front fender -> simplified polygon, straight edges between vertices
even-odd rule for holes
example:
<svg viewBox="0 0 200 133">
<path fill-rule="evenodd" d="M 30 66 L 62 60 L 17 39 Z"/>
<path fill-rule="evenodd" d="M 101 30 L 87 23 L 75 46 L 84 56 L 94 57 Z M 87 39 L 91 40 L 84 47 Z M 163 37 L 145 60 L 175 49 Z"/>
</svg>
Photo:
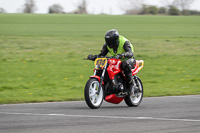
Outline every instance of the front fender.
<svg viewBox="0 0 200 133">
<path fill-rule="evenodd" d="M 98 79 L 99 83 L 100 81 L 100 77 L 96 75 L 92 75 L 94 76 L 90 76 L 90 78 L 94 78 Z"/>
<path fill-rule="evenodd" d="M 90 76 L 90 78 L 94 78 L 98 80 L 100 83 L 100 77 L 96 75 L 92 75 L 94 76 Z M 104 82 L 101 83 L 104 84 Z"/>
</svg>

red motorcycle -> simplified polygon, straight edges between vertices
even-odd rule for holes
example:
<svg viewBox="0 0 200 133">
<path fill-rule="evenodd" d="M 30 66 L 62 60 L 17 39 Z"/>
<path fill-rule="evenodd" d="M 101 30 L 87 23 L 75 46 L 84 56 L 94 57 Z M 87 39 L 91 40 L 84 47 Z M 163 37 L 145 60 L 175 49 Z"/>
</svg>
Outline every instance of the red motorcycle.
<svg viewBox="0 0 200 133">
<path fill-rule="evenodd" d="M 140 79 L 136 74 L 142 69 L 144 65 L 144 61 L 142 60 L 136 60 L 136 62 L 134 68 L 132 71 L 133 78 L 134 84 L 133 88 L 129 91 L 127 91 L 127 87 L 126 78 L 121 68 L 121 64 L 122 62 L 121 60 L 114 57 L 97 57 L 94 64 L 95 66 L 94 71 L 94 75 L 90 77 L 85 86 L 84 94 L 86 103 L 90 108 L 95 109 L 99 108 L 102 105 L 103 99 L 109 103 L 118 104 L 124 100 L 126 104 L 130 107 L 136 107 L 141 103 L 143 96 L 143 87 L 142 83 Z M 86 60 L 92 60 L 90 59 L 86 58 L 88 59 Z"/>
</svg>

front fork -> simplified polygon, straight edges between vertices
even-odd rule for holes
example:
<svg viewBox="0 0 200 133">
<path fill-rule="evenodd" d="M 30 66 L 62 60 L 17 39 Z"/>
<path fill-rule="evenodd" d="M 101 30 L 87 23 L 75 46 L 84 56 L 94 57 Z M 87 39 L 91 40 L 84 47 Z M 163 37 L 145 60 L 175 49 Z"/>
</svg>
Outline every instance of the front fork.
<svg viewBox="0 0 200 133">
<path fill-rule="evenodd" d="M 138 81 L 139 83 L 138 78 L 135 74 L 133 77 L 134 87 L 135 88 L 137 89 L 134 91 L 139 92 L 137 91 L 141 92 L 141 88 L 140 90 L 139 85 Z"/>
<path fill-rule="evenodd" d="M 100 88 L 102 87 L 102 84 L 103 82 L 106 69 L 106 64 L 105 67 L 103 69 L 102 75 L 101 75 L 99 84 L 98 91 L 96 93 L 98 96 L 100 92 Z M 96 71 L 98 70 L 95 70 L 94 75 L 96 75 Z"/>
<path fill-rule="evenodd" d="M 134 75 L 133 78 L 133 82 L 135 82 L 137 88 L 138 86 L 139 88 L 138 80 L 136 75 Z"/>
</svg>

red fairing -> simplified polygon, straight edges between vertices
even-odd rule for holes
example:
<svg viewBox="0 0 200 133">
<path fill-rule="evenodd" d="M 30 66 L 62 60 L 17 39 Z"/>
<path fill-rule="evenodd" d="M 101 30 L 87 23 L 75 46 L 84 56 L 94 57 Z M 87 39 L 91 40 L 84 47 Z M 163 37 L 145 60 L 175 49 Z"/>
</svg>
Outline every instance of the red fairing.
<svg viewBox="0 0 200 133">
<path fill-rule="evenodd" d="M 122 72 L 121 65 L 122 61 L 121 63 L 121 60 L 117 59 L 109 59 L 108 62 L 109 65 L 107 69 L 108 74 L 110 78 L 110 79 L 114 79 L 114 76 L 119 73 Z"/>
<path fill-rule="evenodd" d="M 115 94 L 111 94 L 111 95 L 106 96 L 105 100 L 108 102 L 115 104 L 119 104 L 121 102 L 123 102 L 121 101 L 125 98 L 121 97 L 117 97 Z"/>
<path fill-rule="evenodd" d="M 136 75 L 139 71 L 138 67 L 138 63 L 137 60 L 134 66 L 134 69 L 132 69 L 132 75 Z"/>
</svg>

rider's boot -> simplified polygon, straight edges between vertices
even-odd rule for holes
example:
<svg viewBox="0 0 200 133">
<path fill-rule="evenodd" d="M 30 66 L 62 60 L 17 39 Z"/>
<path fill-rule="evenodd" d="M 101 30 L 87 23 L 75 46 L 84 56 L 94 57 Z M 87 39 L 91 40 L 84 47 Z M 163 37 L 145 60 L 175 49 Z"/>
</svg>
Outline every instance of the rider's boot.
<svg viewBox="0 0 200 133">
<path fill-rule="evenodd" d="M 134 94 L 134 91 L 132 91 L 133 86 L 134 88 L 133 78 L 130 79 L 132 80 L 128 82 L 128 84 L 127 89 L 128 93 L 132 93 L 133 92 Z"/>
</svg>

